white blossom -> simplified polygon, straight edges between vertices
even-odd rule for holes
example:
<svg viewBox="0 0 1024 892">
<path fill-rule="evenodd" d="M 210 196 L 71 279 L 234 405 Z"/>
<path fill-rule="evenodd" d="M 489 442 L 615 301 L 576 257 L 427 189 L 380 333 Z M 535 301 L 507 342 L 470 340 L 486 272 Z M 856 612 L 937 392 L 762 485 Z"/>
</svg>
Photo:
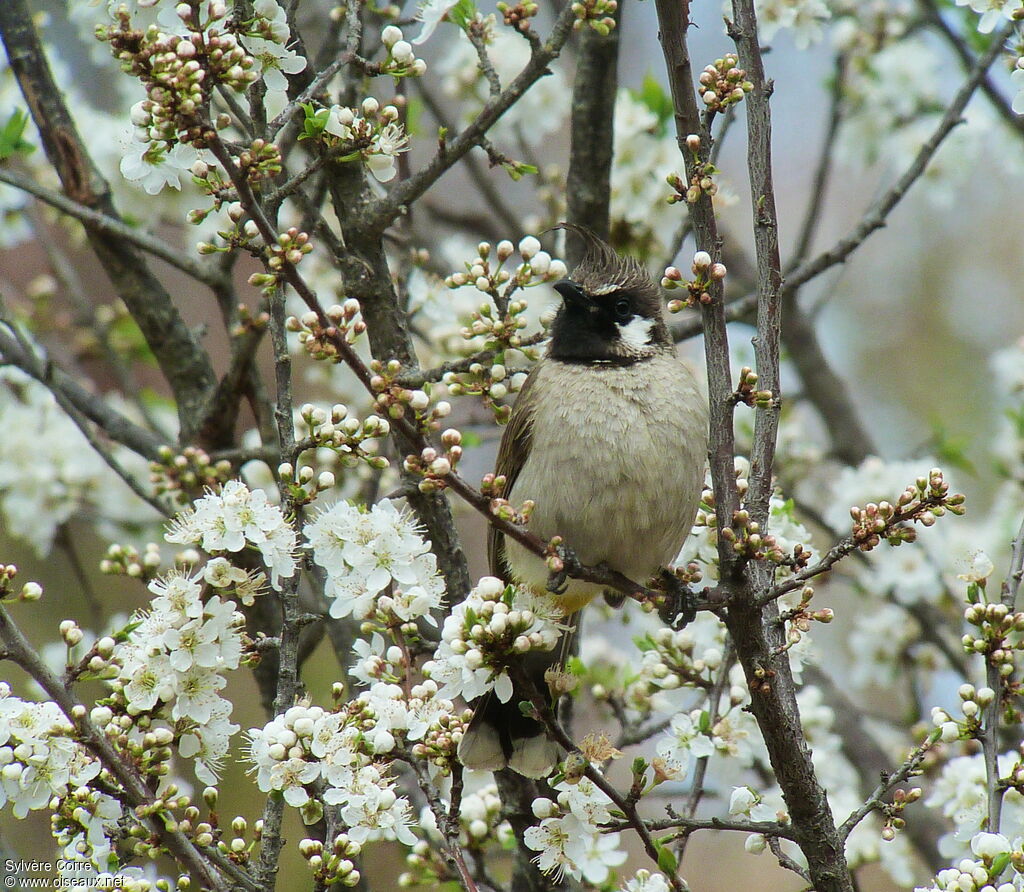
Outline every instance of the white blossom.
<svg viewBox="0 0 1024 892">
<path fill-rule="evenodd" d="M 990 34 L 1001 21 L 1008 21 L 1012 19 L 1014 11 L 1020 9 L 1020 0 L 956 0 L 957 6 L 968 6 L 976 13 L 980 15 L 977 25 L 978 32 L 982 34 Z"/>
<path fill-rule="evenodd" d="M 424 24 L 417 37 L 411 42 L 418 45 L 423 43 L 430 38 L 437 26 L 459 0 L 426 0 L 418 6 L 416 18 Z"/>
<path fill-rule="evenodd" d="M 620 887 L 620 892 L 669 892 L 670 888 L 666 879 L 661 873 L 640 869 L 633 878 Z"/>
<path fill-rule="evenodd" d="M 540 853 L 533 859 L 542 872 L 552 874 L 557 880 L 564 874 L 596 884 L 604 883 L 608 879 L 611 868 L 621 865 L 627 858 L 627 853 L 619 848 L 621 834 L 615 833 L 602 834 L 595 826 L 580 820 L 575 813 L 570 812 L 556 817 L 550 817 L 527 829 L 524 835 L 526 846 Z"/>
<path fill-rule="evenodd" d="M 326 595 L 331 599 L 330 614 L 336 618 L 350 615 L 363 619 L 370 617 L 381 603 L 377 597 L 387 588 L 391 589 L 383 606 L 406 622 L 422 617 L 432 622 L 430 612 L 439 607 L 444 593 L 444 583 L 437 571 L 436 558 L 422 537 L 419 527 L 407 510 L 400 510 L 391 500 L 383 500 L 367 510 L 342 500 L 306 524 L 304 533 L 315 562 L 327 572 Z"/>
<path fill-rule="evenodd" d="M 495 577 L 484 577 L 462 602 L 456 605 L 445 621 L 433 660 L 424 665 L 425 674 L 441 685 L 439 695 L 446 698 L 462 697 L 470 701 L 493 689 L 501 702 L 508 702 L 514 690 L 507 668 L 511 660 L 517 660 L 528 650 L 550 651 L 561 638 L 563 616 L 556 599 L 538 595 L 524 589 L 509 589 Z"/>
<path fill-rule="evenodd" d="M 281 577 L 292 577 L 296 570 L 296 537 L 294 531 L 285 519 L 279 507 L 269 503 L 264 490 L 251 490 L 241 481 L 236 479 L 226 482 L 220 492 L 210 491 L 177 517 L 165 535 L 167 542 L 198 545 L 208 552 L 237 552 L 249 545 L 259 550 L 270 573 L 272 587 L 279 590 Z"/>
</svg>

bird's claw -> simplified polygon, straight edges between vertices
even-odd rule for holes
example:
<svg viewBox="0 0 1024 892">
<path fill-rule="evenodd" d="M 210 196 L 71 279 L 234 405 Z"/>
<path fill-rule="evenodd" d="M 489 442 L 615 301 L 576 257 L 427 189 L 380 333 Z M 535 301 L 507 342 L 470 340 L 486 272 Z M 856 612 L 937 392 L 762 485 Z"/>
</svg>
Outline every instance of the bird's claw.
<svg viewBox="0 0 1024 892">
<path fill-rule="evenodd" d="M 564 594 L 568 587 L 569 574 L 564 569 L 558 572 L 550 574 L 546 584 L 546 588 L 549 593 L 560 595 Z"/>
<path fill-rule="evenodd" d="M 564 594 L 568 587 L 570 577 L 579 572 L 582 566 L 575 554 L 568 546 L 561 544 L 554 550 L 562 564 L 562 570 L 550 573 L 546 586 L 548 592 L 558 595 Z"/>
<path fill-rule="evenodd" d="M 660 577 L 665 593 L 665 602 L 658 612 L 661 619 L 671 628 L 677 630 L 683 628 L 695 619 L 697 614 L 697 605 L 696 598 L 691 589 L 676 576 L 674 572 L 666 568 L 661 568 Z"/>
</svg>

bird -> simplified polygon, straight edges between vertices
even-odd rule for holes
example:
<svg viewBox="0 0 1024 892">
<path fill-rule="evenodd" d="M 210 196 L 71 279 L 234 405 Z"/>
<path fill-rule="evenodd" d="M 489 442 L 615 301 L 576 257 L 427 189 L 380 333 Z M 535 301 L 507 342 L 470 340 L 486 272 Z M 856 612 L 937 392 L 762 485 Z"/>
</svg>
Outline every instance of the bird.
<svg viewBox="0 0 1024 892">
<path fill-rule="evenodd" d="M 546 541 L 560 535 L 572 555 L 585 566 L 603 565 L 643 584 L 677 556 L 693 524 L 702 492 L 708 440 L 708 405 L 691 367 L 679 357 L 663 315 L 660 291 L 640 260 L 619 254 L 585 226 L 563 223 L 558 226 L 578 235 L 586 246 L 581 260 L 567 278 L 553 285 L 561 298 L 544 356 L 529 373 L 514 404 L 498 450 L 495 474 L 505 478 L 505 496 L 513 505 L 534 501 L 528 528 Z M 468 768 L 498 771 L 507 767 L 528 778 L 547 777 L 561 753 L 539 722 L 519 709 L 525 695 L 516 690 L 504 704 L 491 692 L 478 701 L 473 718 L 458 747 L 459 760 Z M 505 581 L 546 593 L 550 576 L 546 561 L 491 526 L 487 532 L 490 573 Z M 551 699 L 545 672 L 565 662 L 571 629 L 553 653 L 525 653 L 523 669 L 539 690 Z M 605 588 L 591 582 L 569 579 L 554 597 L 573 629 L 578 611 Z"/>
</svg>

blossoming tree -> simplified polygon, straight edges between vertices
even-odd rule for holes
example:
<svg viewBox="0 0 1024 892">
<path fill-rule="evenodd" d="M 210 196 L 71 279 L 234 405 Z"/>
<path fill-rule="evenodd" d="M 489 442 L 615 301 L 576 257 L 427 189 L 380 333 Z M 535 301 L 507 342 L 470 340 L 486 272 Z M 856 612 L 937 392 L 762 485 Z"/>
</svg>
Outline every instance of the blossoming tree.
<svg viewBox="0 0 1024 892">
<path fill-rule="evenodd" d="M 1019 158 L 1023 102 L 1006 91 L 1024 77 L 1019 2 L 871 4 L 838 0 L 736 0 L 724 11 L 667 0 L 623 8 L 611 0 L 551 4 L 431 0 L 420 7 L 265 0 L 73 0 L 57 16 L 21 0 L 0 2 L 1 72 L 0 517 L 40 555 L 72 547 L 82 517 L 110 543 L 98 566 L 135 586 L 144 608 L 60 621 L 57 648 L 22 631 L 64 584 L 0 564 L 0 657 L 13 672 L 0 685 L 0 801 L 4 821 L 50 815 L 52 861 L 35 861 L 5 832 L 8 871 L 63 873 L 107 889 L 388 888 L 376 848 L 397 845 L 406 858 L 400 884 L 523 890 L 575 888 L 662 892 L 705 888 L 723 868 L 684 857 L 694 835 L 740 835 L 767 887 L 788 873 L 820 892 L 861 888 L 864 867 L 880 861 L 892 886 L 989 892 L 1024 890 L 1024 751 L 1021 704 L 1024 435 L 1024 344 L 995 355 L 989 397 L 1005 413 L 992 437 L 1000 472 L 989 511 L 970 517 L 935 459 L 885 460 L 800 293 L 866 245 L 924 173 L 951 183 L 993 139 Z M 576 563 L 529 529 L 530 506 L 509 501 L 485 451 L 545 340 L 551 289 L 574 259 L 551 228 L 562 219 L 586 226 L 646 261 L 663 285 L 679 342 L 702 341 L 711 412 L 709 467 L 702 507 L 674 571 L 701 609 L 683 628 L 663 586 Z M 539 692 L 522 703 L 566 754 L 548 779 L 465 771 L 456 754 L 475 699 L 489 691 L 508 702 L 524 655 L 556 647 L 565 621 L 548 595 L 473 575 L 461 538 L 475 523 L 493 524 L 550 565 L 629 597 L 621 614 L 589 608 L 580 653 L 556 679 L 557 710 Z M 808 201 L 787 251 L 780 249 L 770 112 L 790 99 L 770 78 L 776 39 L 827 89 L 823 145 L 807 168 Z M 821 248 L 830 178 L 883 160 L 884 184 L 845 234 Z M 241 672 L 255 676 L 265 716 L 244 732 L 227 688 Z M 664 56 L 643 80 L 618 70 L 655 30 Z M 220 787 L 226 765 L 242 762 L 252 783 L 249 799 Z M 337 680 L 319 703 L 303 680 L 315 667 Z M 304 861 L 308 875 L 277 880 L 286 858 Z M 745 236 L 727 209 L 746 204 Z"/>
</svg>

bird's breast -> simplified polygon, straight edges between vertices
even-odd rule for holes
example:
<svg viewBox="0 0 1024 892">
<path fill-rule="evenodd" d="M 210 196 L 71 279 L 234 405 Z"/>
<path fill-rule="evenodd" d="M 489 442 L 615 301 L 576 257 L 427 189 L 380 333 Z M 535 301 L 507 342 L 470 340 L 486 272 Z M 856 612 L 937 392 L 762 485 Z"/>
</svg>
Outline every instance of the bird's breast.
<svg viewBox="0 0 1024 892">
<path fill-rule="evenodd" d="M 582 366 L 546 360 L 533 385 L 532 448 L 510 494 L 514 504 L 531 498 L 535 504 L 529 528 L 545 539 L 560 534 L 584 565 L 603 563 L 641 583 L 675 557 L 692 524 L 700 495 L 706 449 L 707 409 L 691 370 L 673 355 L 664 355 L 627 367 Z M 542 562 L 514 543 L 507 542 L 507 557 L 512 574 L 525 583 L 543 585 L 547 572 Z M 575 582 L 576 595 L 586 600 L 598 590 Z"/>
</svg>

